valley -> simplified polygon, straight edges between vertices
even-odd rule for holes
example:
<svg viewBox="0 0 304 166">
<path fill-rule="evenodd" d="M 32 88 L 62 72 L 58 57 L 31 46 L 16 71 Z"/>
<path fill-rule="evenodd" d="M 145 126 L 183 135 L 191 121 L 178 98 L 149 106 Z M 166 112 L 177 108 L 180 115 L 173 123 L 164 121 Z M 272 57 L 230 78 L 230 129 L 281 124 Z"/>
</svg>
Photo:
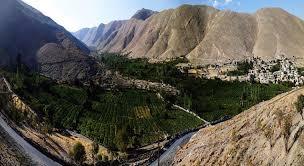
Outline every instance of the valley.
<svg viewBox="0 0 304 166">
<path fill-rule="evenodd" d="M 278 94 L 288 91 L 292 87 L 276 84 L 264 84 L 240 82 L 227 82 L 219 80 L 208 80 L 194 77 L 181 73 L 175 64 L 184 60 L 179 60 L 166 63 L 151 64 L 141 59 L 128 59 L 120 55 L 101 55 L 96 58 L 110 70 L 119 72 L 122 76 L 149 81 L 161 82 L 172 85 L 180 90 L 179 94 L 170 93 L 163 91 L 145 90 L 115 86 L 111 89 L 105 89 L 92 82 L 87 86 L 80 83 L 59 83 L 41 75 L 22 69 L 12 72 L 2 70 L 1 75 L 7 78 L 12 86 L 12 90 L 34 110 L 41 125 L 27 125 L 26 129 L 20 129 L 21 133 L 25 134 L 29 139 L 33 139 L 36 134 L 43 138 L 44 133 L 64 135 L 63 131 L 68 130 L 75 131 L 91 139 L 105 148 L 109 152 L 99 154 L 102 158 L 106 157 L 112 160 L 123 162 L 140 160 L 144 161 L 148 159 L 150 155 L 154 156 L 158 148 L 151 148 L 147 151 L 138 151 L 141 147 L 162 141 L 170 141 L 180 134 L 186 134 L 204 125 L 202 118 L 212 122 L 234 116 L 261 101 L 269 99 Z M 12 110 L 5 113 L 19 125 L 32 124 L 31 119 L 17 110 Z M 195 112 L 201 119 L 180 109 L 177 105 Z M 2 94 L 2 106 L 7 101 Z M 145 158 L 139 157 L 136 153 L 144 154 Z M 205 89 L 203 91 L 197 89 Z M 67 161 L 65 158 L 60 158 Z"/>
<path fill-rule="evenodd" d="M 86 3 L 75 1 L 69 3 L 57 0 L 45 0 L 45 10 L 40 1 L 22 0 L 1 0 L 0 9 L 0 166 L 53 166 L 61 165 L 74 166 L 175 165 L 211 165 L 276 165 L 281 166 L 302 165 L 304 156 L 304 123 L 303 119 L 304 99 L 304 50 L 304 21 L 288 8 L 267 7 L 245 13 L 232 10 L 225 10 L 224 6 L 235 5 L 242 9 L 243 2 L 221 0 L 187 4 L 167 2 L 170 8 L 153 6 L 162 10 L 156 11 L 144 8 L 142 1 L 134 0 L 142 9 L 130 12 L 132 3 L 126 5 L 124 0 L 115 4 L 115 17 L 109 17 L 114 0 L 101 5 L 102 1 Z M 122 20 L 112 20 L 87 15 L 92 9 L 110 18 L 125 18 Z M 67 29 L 53 20 L 54 12 L 49 12 L 49 8 L 57 9 L 55 20 L 65 24 L 75 24 Z M 84 28 L 74 32 L 70 32 L 81 27 L 95 25 L 98 20 L 99 25 L 92 28 Z M 72 18 L 72 9 L 77 9 L 77 17 Z M 30 5 L 34 5 L 43 11 L 38 10 Z M 58 6 L 49 5 L 56 2 Z M 95 23 L 87 23 L 93 19 Z M 100 23 L 100 19 L 108 24 Z"/>
</svg>

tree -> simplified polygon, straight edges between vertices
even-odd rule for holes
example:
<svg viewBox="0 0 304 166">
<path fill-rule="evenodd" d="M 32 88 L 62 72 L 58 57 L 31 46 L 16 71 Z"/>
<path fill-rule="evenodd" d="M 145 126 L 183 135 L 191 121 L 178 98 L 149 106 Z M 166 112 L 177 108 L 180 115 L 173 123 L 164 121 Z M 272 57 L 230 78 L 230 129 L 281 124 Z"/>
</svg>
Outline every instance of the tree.
<svg viewBox="0 0 304 166">
<path fill-rule="evenodd" d="M 85 147 L 79 142 L 77 143 L 73 146 L 71 153 L 70 151 L 70 154 L 71 156 L 78 165 L 82 165 L 85 160 L 86 160 L 86 156 Z"/>
<path fill-rule="evenodd" d="M 123 127 L 123 129 L 118 130 L 118 131 L 114 139 L 115 144 L 119 151 L 126 152 L 127 148 L 128 148 L 129 138 L 128 134 L 125 127 Z"/>
<path fill-rule="evenodd" d="M 18 52 L 16 59 L 17 66 L 17 70 L 21 70 L 22 64 L 22 60 L 21 59 L 22 55 L 19 53 Z"/>
</svg>

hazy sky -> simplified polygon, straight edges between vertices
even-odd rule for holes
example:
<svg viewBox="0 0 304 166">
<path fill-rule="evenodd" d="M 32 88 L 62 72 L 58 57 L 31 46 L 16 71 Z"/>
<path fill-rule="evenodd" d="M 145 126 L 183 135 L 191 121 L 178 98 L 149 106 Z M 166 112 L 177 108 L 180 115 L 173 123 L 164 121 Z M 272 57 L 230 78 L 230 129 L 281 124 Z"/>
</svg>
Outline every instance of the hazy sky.
<svg viewBox="0 0 304 166">
<path fill-rule="evenodd" d="M 50 17 L 59 24 L 63 26 L 70 31 L 76 31 L 85 27 L 92 27 L 97 26 L 101 23 L 107 23 L 113 20 L 129 19 L 138 9 L 146 8 L 159 11 L 170 8 L 174 8 L 183 4 L 206 4 L 221 9 L 228 9 L 243 12 L 254 12 L 258 9 L 264 7 L 280 7 L 299 17 L 304 18 L 304 0 L 22 0 L 25 2 L 39 10 L 46 15 Z"/>
</svg>

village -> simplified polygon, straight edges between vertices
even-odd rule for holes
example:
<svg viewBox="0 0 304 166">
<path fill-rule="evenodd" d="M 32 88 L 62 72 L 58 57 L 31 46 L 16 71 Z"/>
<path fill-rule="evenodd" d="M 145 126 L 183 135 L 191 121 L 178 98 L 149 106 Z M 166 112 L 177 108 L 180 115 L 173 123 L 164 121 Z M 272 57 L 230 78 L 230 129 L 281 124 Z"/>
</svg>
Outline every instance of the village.
<svg viewBox="0 0 304 166">
<path fill-rule="evenodd" d="M 263 84 L 267 84 L 274 83 L 272 84 L 287 83 L 291 83 L 297 86 L 304 84 L 304 77 L 302 73 L 295 65 L 294 60 L 289 59 L 282 55 L 275 60 L 265 61 L 258 57 L 250 58 L 243 61 L 235 61 L 225 64 L 221 64 L 202 66 L 194 66 L 188 63 L 178 64 L 177 66 L 181 72 L 192 76 L 201 78 L 210 79 L 220 79 L 224 81 L 240 81 L 255 82 Z"/>
</svg>

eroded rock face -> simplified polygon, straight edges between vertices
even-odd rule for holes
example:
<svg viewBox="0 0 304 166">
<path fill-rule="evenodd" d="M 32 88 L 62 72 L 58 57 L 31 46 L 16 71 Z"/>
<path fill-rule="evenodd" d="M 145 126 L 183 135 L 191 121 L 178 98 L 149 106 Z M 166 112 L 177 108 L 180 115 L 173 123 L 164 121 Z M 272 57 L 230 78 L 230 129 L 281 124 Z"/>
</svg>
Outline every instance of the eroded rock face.
<svg viewBox="0 0 304 166">
<path fill-rule="evenodd" d="M 41 47 L 37 53 L 37 59 L 39 66 L 39 70 L 42 74 L 52 78 L 52 79 L 64 81 L 69 81 L 75 79 L 83 80 L 84 79 L 88 79 L 93 76 L 97 73 L 98 65 L 93 59 L 89 57 L 78 48 L 74 46 L 73 42 L 68 38 L 64 38 L 61 43 L 57 44 L 58 43 L 50 43 L 46 44 L 42 47 Z"/>
<path fill-rule="evenodd" d="M 203 129 L 193 136 L 187 144 L 179 150 L 175 157 L 173 165 L 202 165 L 206 166 L 223 165 L 274 165 L 278 166 L 283 165 L 303 165 L 304 159 L 304 125 L 303 112 L 297 110 L 295 105 L 299 95 L 304 94 L 304 89 L 300 88 L 278 96 L 268 101 L 259 104 L 253 107 L 230 120 L 220 124 Z"/>
<path fill-rule="evenodd" d="M 166 10 L 152 15 L 146 19 L 133 19 L 123 21 L 121 26 L 112 31 L 110 37 L 96 36 L 100 40 L 93 44 L 101 52 L 118 52 L 129 53 L 130 57 L 137 58 L 148 58 L 152 61 L 161 61 L 182 56 L 186 56 L 193 64 L 205 64 L 224 63 L 235 60 L 243 60 L 249 57 L 261 57 L 266 60 L 273 59 L 277 56 L 283 54 L 290 58 L 295 58 L 298 65 L 304 65 L 304 61 L 302 57 L 304 53 L 304 22 L 300 19 L 292 15 L 281 9 L 275 8 L 262 9 L 253 14 L 238 13 L 230 11 L 221 11 L 211 7 L 205 6 L 198 6 L 184 5 L 175 9 Z M 91 46 L 90 42 L 80 39 L 89 46 Z"/>
</svg>

